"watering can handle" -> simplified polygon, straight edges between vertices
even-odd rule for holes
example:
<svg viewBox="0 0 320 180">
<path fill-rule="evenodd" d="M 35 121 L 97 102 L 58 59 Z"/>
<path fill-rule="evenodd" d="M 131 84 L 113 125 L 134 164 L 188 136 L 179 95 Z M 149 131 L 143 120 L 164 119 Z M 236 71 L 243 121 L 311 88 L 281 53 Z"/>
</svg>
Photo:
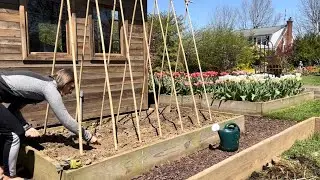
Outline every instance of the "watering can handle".
<svg viewBox="0 0 320 180">
<path fill-rule="evenodd" d="M 234 126 L 234 128 L 236 128 L 240 129 L 238 125 L 235 123 L 229 123 L 225 125 L 225 128 L 229 128 L 230 126 Z"/>
</svg>

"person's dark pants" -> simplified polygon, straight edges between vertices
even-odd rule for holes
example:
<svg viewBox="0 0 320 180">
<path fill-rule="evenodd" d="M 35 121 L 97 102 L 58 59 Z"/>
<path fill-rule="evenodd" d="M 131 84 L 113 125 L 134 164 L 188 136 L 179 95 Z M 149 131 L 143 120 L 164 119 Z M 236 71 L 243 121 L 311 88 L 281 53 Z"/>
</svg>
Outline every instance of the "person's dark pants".
<svg viewBox="0 0 320 180">
<path fill-rule="evenodd" d="M 1 144 L 0 148 L 0 152 L 2 152 L 2 154 L 0 157 L 1 166 L 3 167 L 4 175 L 11 177 L 17 176 L 16 175 L 16 165 L 19 151 L 20 147 L 20 138 L 13 132 L 9 133 L 1 133 L 0 136 L 0 144 Z"/>
<path fill-rule="evenodd" d="M 4 105 L 0 104 L 0 165 L 3 167 L 4 173 L 7 176 L 12 177 L 16 176 L 16 166 L 20 145 L 20 140 L 24 135 L 24 131 L 23 127 L 20 122 Z"/>
</svg>

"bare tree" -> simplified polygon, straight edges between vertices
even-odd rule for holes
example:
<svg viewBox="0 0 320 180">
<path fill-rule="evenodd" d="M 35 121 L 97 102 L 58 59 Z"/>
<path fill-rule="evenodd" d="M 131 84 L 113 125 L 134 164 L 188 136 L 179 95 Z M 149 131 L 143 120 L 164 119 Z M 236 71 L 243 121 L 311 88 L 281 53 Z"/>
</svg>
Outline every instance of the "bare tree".
<svg viewBox="0 0 320 180">
<path fill-rule="evenodd" d="M 276 14 L 272 5 L 272 0 L 242 0 L 242 3 L 240 8 L 238 12 L 239 14 L 239 24 L 240 28 L 244 29 L 251 28 L 257 28 L 265 26 L 274 25 L 278 24 L 281 18 L 281 14 Z"/>
<path fill-rule="evenodd" d="M 234 29 L 237 16 L 237 9 L 230 6 L 225 5 L 225 6 L 217 6 L 212 17 L 210 24 L 212 27 L 222 29 Z"/>
<path fill-rule="evenodd" d="M 249 14 L 248 10 L 250 5 L 249 6 L 249 1 L 247 0 L 243 0 L 241 4 L 241 6 L 238 10 L 238 19 L 239 25 L 241 29 L 248 29 L 249 27 Z"/>
<path fill-rule="evenodd" d="M 273 18 L 272 22 L 271 23 L 272 26 L 275 26 L 281 21 L 282 15 L 281 13 L 278 13 L 274 15 Z"/>
<path fill-rule="evenodd" d="M 301 25 L 306 32 L 312 32 L 318 34 L 320 34 L 320 1 L 318 0 L 300 0 L 301 2 L 300 8 L 301 18 L 301 22 L 300 20 Z"/>
</svg>

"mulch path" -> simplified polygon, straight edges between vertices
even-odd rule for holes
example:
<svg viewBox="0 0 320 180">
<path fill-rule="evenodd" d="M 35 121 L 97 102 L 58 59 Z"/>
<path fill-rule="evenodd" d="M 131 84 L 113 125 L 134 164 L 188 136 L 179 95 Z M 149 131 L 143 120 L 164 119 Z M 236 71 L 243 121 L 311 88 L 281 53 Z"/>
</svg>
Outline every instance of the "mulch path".
<svg viewBox="0 0 320 180">
<path fill-rule="evenodd" d="M 200 172 L 237 153 L 251 146 L 284 130 L 297 123 L 297 122 L 279 120 L 275 120 L 264 117 L 260 117 L 246 116 L 245 126 L 247 131 L 241 133 L 239 150 L 236 152 L 224 152 L 218 149 L 210 148 L 209 147 L 185 157 L 183 157 L 178 160 L 166 163 L 156 166 L 150 171 L 132 179 L 155 179 L 159 180 L 178 179 L 186 179 Z"/>
</svg>

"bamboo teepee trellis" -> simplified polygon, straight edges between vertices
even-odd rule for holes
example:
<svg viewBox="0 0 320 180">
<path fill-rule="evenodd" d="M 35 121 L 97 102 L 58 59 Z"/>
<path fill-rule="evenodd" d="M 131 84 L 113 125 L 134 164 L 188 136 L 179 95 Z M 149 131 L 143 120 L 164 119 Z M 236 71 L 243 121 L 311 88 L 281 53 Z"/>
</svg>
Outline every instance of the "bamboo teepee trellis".
<svg viewBox="0 0 320 180">
<path fill-rule="evenodd" d="M 105 72 L 105 79 L 100 118 L 100 126 L 102 120 L 104 107 L 105 95 L 107 89 L 110 107 L 112 122 L 115 149 L 117 149 L 116 124 L 119 119 L 119 115 L 120 111 L 127 68 L 129 68 L 130 79 L 133 99 L 138 136 L 139 143 L 142 141 L 141 137 L 139 121 L 139 117 L 141 113 L 144 94 L 145 83 L 146 79 L 144 81 L 139 110 L 139 114 L 138 111 L 135 89 L 133 79 L 132 66 L 130 52 L 131 41 L 135 19 L 138 0 L 135 1 L 130 30 L 129 39 L 126 30 L 126 26 L 124 18 L 124 13 L 122 0 L 118 0 L 122 23 L 126 52 L 125 52 L 127 61 L 125 62 L 124 67 L 120 98 L 116 115 L 117 115 L 117 119 L 113 116 L 115 115 L 114 110 L 109 78 L 109 66 L 111 54 L 113 31 L 115 17 L 115 11 L 117 4 L 117 0 L 114 0 L 112 14 L 112 18 L 110 39 L 107 59 L 105 50 L 104 35 L 101 20 L 98 0 L 95 1 L 97 15 L 102 48 Z M 157 12 L 159 20 L 164 45 L 161 71 L 163 70 L 165 55 L 169 66 L 172 89 L 172 94 L 175 98 L 181 129 L 183 130 L 183 124 L 181 116 L 173 74 L 171 67 L 169 54 L 166 41 L 168 33 L 168 29 L 170 13 L 172 11 L 179 39 L 177 65 L 180 49 L 182 53 L 185 67 L 186 67 L 191 93 L 193 99 L 195 112 L 198 124 L 201 125 L 196 104 L 188 67 L 188 63 L 186 58 L 182 40 L 182 35 L 179 27 L 174 5 L 173 0 L 169 0 L 169 5 L 168 16 L 165 31 L 162 24 L 159 7 L 158 0 L 154 0 L 153 18 Z M 80 109 L 80 99 L 79 95 L 81 83 L 85 51 L 90 0 L 87 1 L 85 25 L 81 64 L 80 68 L 79 81 L 76 64 L 76 59 L 75 40 L 73 35 L 74 25 L 71 14 L 70 0 L 67 0 L 67 7 L 69 22 L 73 67 L 77 102 L 76 119 L 78 119 L 79 129 L 79 144 L 80 154 L 83 154 L 82 141 L 82 130 L 81 126 L 82 120 L 82 115 Z M 150 48 L 152 30 L 154 22 L 152 18 L 149 37 L 148 38 L 143 4 L 143 0 L 139 0 L 142 19 L 144 42 L 147 54 L 147 60 L 146 65 L 151 75 L 152 88 L 154 97 L 159 131 L 159 135 L 162 136 L 160 119 L 159 114 L 159 102 L 157 98 L 151 61 Z M 191 30 L 199 68 L 201 76 L 201 80 L 204 81 L 197 49 L 194 32 L 188 7 L 189 0 L 184 0 L 186 11 L 186 17 L 188 18 L 189 26 Z M 51 74 L 53 74 L 55 69 L 57 46 L 61 22 L 64 0 L 61 0 L 61 4 L 55 46 L 54 55 Z M 205 96 L 208 107 L 211 121 L 212 118 L 205 85 L 202 82 L 203 85 Z M 47 106 L 45 121 L 45 133 L 47 128 L 48 110 L 49 106 Z M 177 66 L 176 64 L 175 71 L 176 73 Z"/>
</svg>

